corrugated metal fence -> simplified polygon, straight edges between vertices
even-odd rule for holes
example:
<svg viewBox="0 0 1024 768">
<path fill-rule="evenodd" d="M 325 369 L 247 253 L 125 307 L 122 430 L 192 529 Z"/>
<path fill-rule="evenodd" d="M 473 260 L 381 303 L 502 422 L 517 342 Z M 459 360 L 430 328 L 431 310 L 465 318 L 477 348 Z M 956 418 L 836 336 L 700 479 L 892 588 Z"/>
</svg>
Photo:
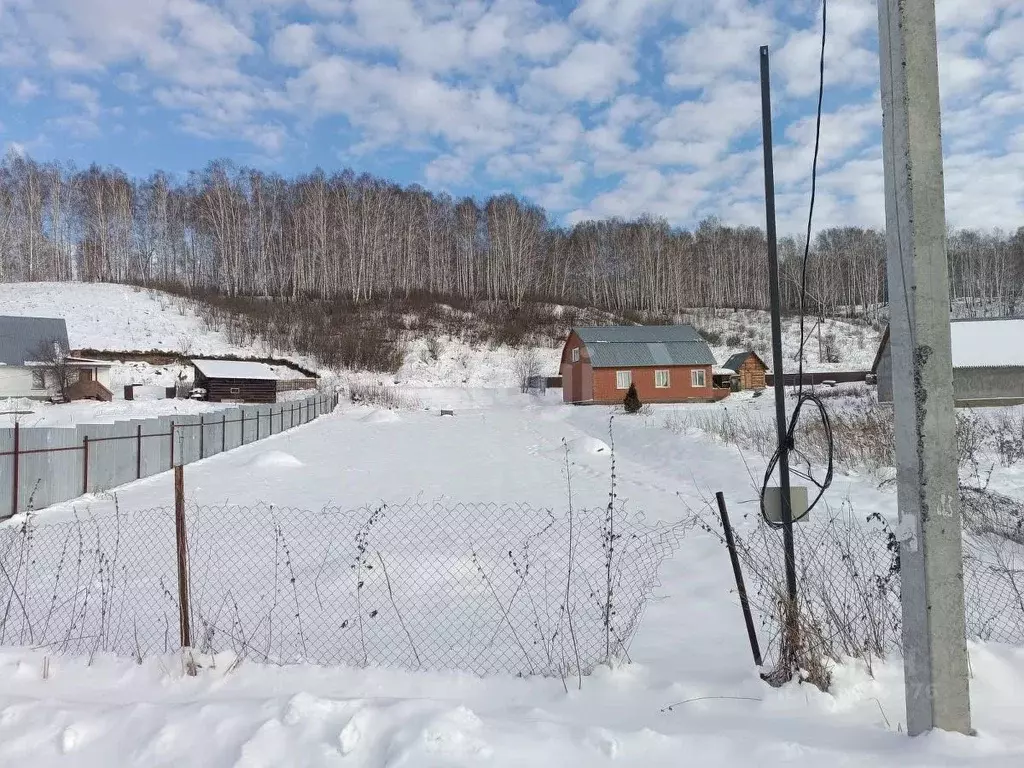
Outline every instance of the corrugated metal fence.
<svg viewBox="0 0 1024 768">
<path fill-rule="evenodd" d="M 80 424 L 73 427 L 15 427 L 0 429 L 0 518 L 72 499 L 84 494 L 104 491 L 135 480 L 169 470 L 176 464 L 187 464 L 264 438 L 309 422 L 335 409 L 338 395 L 318 395 L 304 399 L 271 405 L 240 405 L 201 415 L 174 415 L 104 424 Z"/>
</svg>

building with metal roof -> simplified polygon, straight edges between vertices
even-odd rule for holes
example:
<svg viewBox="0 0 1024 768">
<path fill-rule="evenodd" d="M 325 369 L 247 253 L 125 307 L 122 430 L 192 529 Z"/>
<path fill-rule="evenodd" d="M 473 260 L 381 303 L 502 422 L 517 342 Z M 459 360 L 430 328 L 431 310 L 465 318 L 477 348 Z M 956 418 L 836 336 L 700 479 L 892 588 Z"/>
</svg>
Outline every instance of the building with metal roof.
<svg viewBox="0 0 1024 768">
<path fill-rule="evenodd" d="M 635 386 L 642 402 L 709 402 L 728 395 L 728 391 L 714 387 L 712 373 L 716 361 L 707 343 L 691 325 L 663 325 L 659 326 L 609 326 L 574 328 L 569 334 L 562 354 L 563 400 L 573 403 L 621 403 L 631 384 Z"/>
<path fill-rule="evenodd" d="M 1020 404 L 1024 403 L 1024 318 L 973 318 L 951 320 L 951 345 L 955 404 L 964 407 L 981 407 Z M 889 329 L 885 329 L 872 368 L 877 381 L 877 393 L 879 402 L 893 402 L 892 370 L 892 355 L 910 355 L 910 351 L 893 345 Z"/>
<path fill-rule="evenodd" d="M 738 378 L 738 388 L 745 390 L 756 390 L 765 388 L 768 369 L 767 365 L 756 352 L 751 350 L 733 354 L 722 367 L 727 370 L 732 371 Z"/>
</svg>

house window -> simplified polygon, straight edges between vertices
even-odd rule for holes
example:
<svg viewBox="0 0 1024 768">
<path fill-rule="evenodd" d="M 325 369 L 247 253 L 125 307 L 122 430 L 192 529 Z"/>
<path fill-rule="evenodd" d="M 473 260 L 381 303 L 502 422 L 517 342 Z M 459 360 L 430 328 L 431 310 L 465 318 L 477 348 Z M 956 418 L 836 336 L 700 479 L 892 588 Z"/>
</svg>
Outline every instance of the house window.
<svg viewBox="0 0 1024 768">
<path fill-rule="evenodd" d="M 666 369 L 667 370 L 655 370 L 655 388 L 668 388 L 670 385 L 670 371 Z"/>
<path fill-rule="evenodd" d="M 572 349 L 571 354 L 571 359 L 574 364 L 580 361 L 580 351 L 579 347 L 577 347 Z"/>
<path fill-rule="evenodd" d="M 231 387 L 229 391 L 230 394 L 235 395 L 240 394 L 240 388 L 238 387 Z"/>
<path fill-rule="evenodd" d="M 625 371 L 616 371 L 616 383 L 617 389 L 628 389 L 631 383 L 631 371 L 625 369 Z"/>
<path fill-rule="evenodd" d="M 31 371 L 32 381 L 32 390 L 42 390 L 46 388 L 44 371 L 38 370 Z"/>
<path fill-rule="evenodd" d="M 706 388 L 706 370 L 701 369 L 691 371 L 691 383 L 694 388 Z"/>
</svg>

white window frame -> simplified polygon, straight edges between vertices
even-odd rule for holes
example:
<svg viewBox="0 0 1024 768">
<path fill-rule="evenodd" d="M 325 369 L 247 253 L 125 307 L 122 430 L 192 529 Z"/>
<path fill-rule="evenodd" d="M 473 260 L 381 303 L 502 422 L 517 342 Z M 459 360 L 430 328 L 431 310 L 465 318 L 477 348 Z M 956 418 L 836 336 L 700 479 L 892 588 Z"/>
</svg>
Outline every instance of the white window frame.
<svg viewBox="0 0 1024 768">
<path fill-rule="evenodd" d="M 31 370 L 32 382 L 32 389 L 35 391 L 46 390 L 46 380 L 45 371 L 38 369 Z"/>
<path fill-rule="evenodd" d="M 707 388 L 707 382 L 706 371 L 703 369 L 695 369 L 691 371 L 691 385 L 695 388 Z"/>
<path fill-rule="evenodd" d="M 580 360 L 580 347 L 576 347 L 571 350 L 571 361 L 574 363 L 578 363 Z"/>
<path fill-rule="evenodd" d="M 655 388 L 662 389 L 668 389 L 671 385 L 670 369 L 662 369 L 660 370 L 655 370 L 654 375 L 654 382 Z"/>
<path fill-rule="evenodd" d="M 616 373 L 616 388 L 620 390 L 628 390 L 632 382 L 632 370 L 618 370 Z"/>
</svg>

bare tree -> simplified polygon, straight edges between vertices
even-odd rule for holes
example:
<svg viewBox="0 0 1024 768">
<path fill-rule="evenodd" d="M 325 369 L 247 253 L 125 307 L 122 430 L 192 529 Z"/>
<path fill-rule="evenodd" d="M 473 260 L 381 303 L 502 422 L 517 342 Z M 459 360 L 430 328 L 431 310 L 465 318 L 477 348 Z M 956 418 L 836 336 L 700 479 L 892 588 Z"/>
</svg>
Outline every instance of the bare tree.
<svg viewBox="0 0 1024 768">
<path fill-rule="evenodd" d="M 526 393 L 530 390 L 533 379 L 541 375 L 542 371 L 542 366 L 540 358 L 535 348 L 529 347 L 523 347 L 517 354 L 515 360 L 515 372 L 522 393 Z"/>
<path fill-rule="evenodd" d="M 11 153 L 0 161 L 0 280 L 104 280 L 179 287 L 187 291 L 273 299 L 365 302 L 422 293 L 449 298 L 506 302 L 515 307 L 534 299 L 593 306 L 618 312 L 683 313 L 692 309 L 767 309 L 767 244 L 761 228 L 729 225 L 712 216 L 689 231 L 648 215 L 635 220 L 584 221 L 569 227 L 553 224 L 542 208 L 507 193 L 480 201 L 450 197 L 349 170 L 328 174 L 321 170 L 289 179 L 219 160 L 181 180 L 159 172 L 147 179 L 132 179 L 116 168 L 92 166 L 82 171 L 57 163 L 40 165 L 27 156 Z M 821 318 L 851 313 L 871 316 L 886 300 L 884 236 L 873 228 L 833 227 L 815 233 L 804 281 L 803 239 L 783 238 L 779 244 L 785 310 L 797 310 L 806 283 L 805 310 Z M 1012 234 L 963 230 L 949 233 L 949 256 L 952 308 L 959 315 L 1014 313 L 1024 301 L 1024 228 Z"/>
<path fill-rule="evenodd" d="M 70 351 L 61 340 L 55 338 L 40 343 L 33 354 L 34 369 L 42 375 L 45 388 L 50 392 L 52 396 L 63 401 L 69 400 L 69 389 L 78 379 L 78 370 L 70 364 L 69 357 Z"/>
</svg>

